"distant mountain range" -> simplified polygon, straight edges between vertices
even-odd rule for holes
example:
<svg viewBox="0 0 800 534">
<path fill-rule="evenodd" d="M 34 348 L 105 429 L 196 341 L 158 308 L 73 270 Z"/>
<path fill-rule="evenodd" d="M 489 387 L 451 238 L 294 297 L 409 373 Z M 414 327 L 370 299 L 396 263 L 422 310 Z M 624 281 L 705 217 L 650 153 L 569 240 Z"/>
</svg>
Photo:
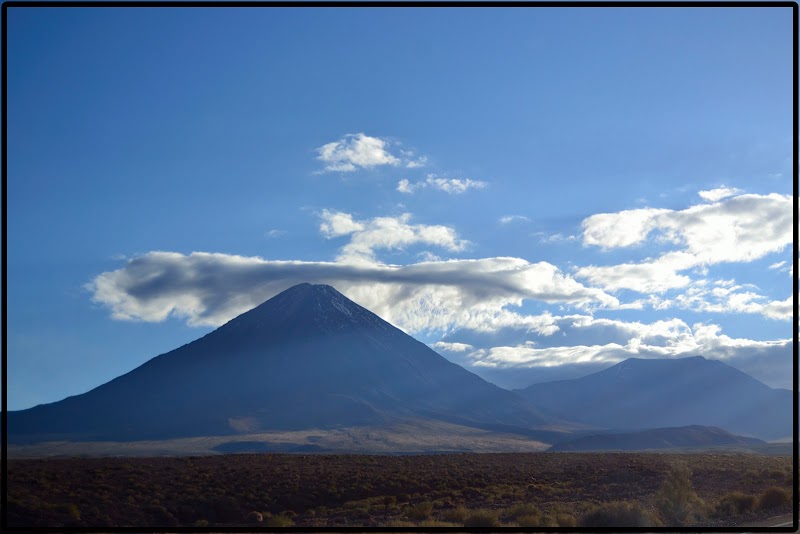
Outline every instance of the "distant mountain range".
<svg viewBox="0 0 800 534">
<path fill-rule="evenodd" d="M 792 393 L 773 389 L 722 363 L 698 357 L 675 360 L 629 360 L 582 378 L 542 383 L 511 392 L 494 385 L 455 364 L 326 285 L 301 284 L 288 289 L 194 342 L 152 359 L 132 371 L 86 393 L 53 403 L 8 413 L 8 442 L 19 445 L 47 442 L 155 442 L 137 450 L 174 450 L 158 440 L 185 440 L 175 446 L 186 452 L 204 447 L 193 438 L 234 436 L 230 440 L 214 441 L 213 450 L 346 450 L 350 451 L 477 450 L 536 450 L 608 429 L 627 430 L 700 425 L 719 427 L 734 433 L 766 439 L 783 438 L 792 435 Z M 629 443 L 651 443 L 656 433 L 636 436 Z M 413 446 L 414 435 L 426 445 Z"/>
<path fill-rule="evenodd" d="M 603 428 L 632 429 L 675 427 L 697 425 L 720 427 L 733 433 L 765 439 L 779 439 L 792 435 L 792 391 L 771 388 L 742 372 L 719 361 L 706 359 L 699 356 L 679 359 L 628 359 L 607 369 L 581 378 L 536 384 L 522 390 L 515 390 L 543 412 L 555 418 L 576 421 Z"/>
<path fill-rule="evenodd" d="M 151 360 L 132 371 L 86 393 L 34 408 L 9 413 L 9 439 L 12 443 L 60 440 L 147 440 L 197 436 L 213 436 L 264 431 L 353 426 L 383 426 L 405 420 L 427 419 L 505 432 L 526 433 L 551 441 L 555 433 L 543 428 L 554 423 L 519 396 L 487 382 L 455 364 L 326 285 L 298 284 L 197 340 Z"/>
<path fill-rule="evenodd" d="M 626 433 L 608 433 L 589 435 L 555 444 L 548 450 L 552 452 L 567 451 L 598 451 L 631 450 L 678 449 L 698 449 L 714 447 L 741 448 L 766 445 L 766 441 L 734 435 L 721 428 L 693 425 L 684 427 L 652 429 Z"/>
</svg>

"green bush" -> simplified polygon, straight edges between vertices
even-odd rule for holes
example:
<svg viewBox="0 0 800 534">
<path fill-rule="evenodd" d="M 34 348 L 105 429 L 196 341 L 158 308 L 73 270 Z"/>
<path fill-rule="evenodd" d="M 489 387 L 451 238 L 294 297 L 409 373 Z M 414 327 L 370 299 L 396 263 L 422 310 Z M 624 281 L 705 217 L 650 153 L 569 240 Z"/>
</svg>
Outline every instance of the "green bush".
<svg viewBox="0 0 800 534">
<path fill-rule="evenodd" d="M 476 510 L 471 512 L 464 518 L 464 527 L 494 527 L 499 525 L 498 513 L 490 510 Z"/>
<path fill-rule="evenodd" d="M 666 526 L 683 526 L 694 522 L 702 516 L 705 505 L 695 492 L 691 482 L 691 470 L 685 464 L 675 464 L 669 470 L 665 480 L 656 496 L 656 506 Z"/>
<path fill-rule="evenodd" d="M 588 512 L 583 515 L 578 522 L 578 526 L 585 527 L 649 527 L 656 526 L 651 515 L 636 502 L 622 501 L 604 503 L 604 504 L 591 507 Z"/>
<path fill-rule="evenodd" d="M 757 500 L 755 496 L 742 493 L 743 492 L 735 491 L 725 495 L 719 500 L 714 508 L 714 516 L 721 518 L 744 514 L 752 511 L 756 509 Z"/>
<path fill-rule="evenodd" d="M 197 527 L 207 527 L 209 524 L 208 520 L 203 519 L 199 519 L 194 522 L 194 526 Z"/>
<path fill-rule="evenodd" d="M 773 486 L 766 489 L 761 495 L 758 502 L 758 509 L 763 510 L 788 505 L 791 501 L 791 496 L 789 492 L 782 488 Z"/>
</svg>

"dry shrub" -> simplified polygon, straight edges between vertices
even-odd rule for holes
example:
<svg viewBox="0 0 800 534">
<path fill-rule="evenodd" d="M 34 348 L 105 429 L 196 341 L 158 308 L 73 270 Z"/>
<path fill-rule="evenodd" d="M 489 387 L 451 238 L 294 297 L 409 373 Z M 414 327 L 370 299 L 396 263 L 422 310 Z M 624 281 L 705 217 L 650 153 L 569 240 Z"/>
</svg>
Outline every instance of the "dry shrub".
<svg viewBox="0 0 800 534">
<path fill-rule="evenodd" d="M 572 514 L 566 513 L 558 513 L 554 516 L 558 527 L 577 527 L 577 520 Z"/>
<path fill-rule="evenodd" d="M 714 508 L 714 515 L 717 517 L 726 517 L 744 514 L 752 511 L 756 509 L 757 500 L 755 496 L 743 493 L 738 491 L 734 491 L 725 495 L 719 500 Z"/>
<path fill-rule="evenodd" d="M 459 506 L 452 509 L 446 510 L 441 512 L 440 517 L 443 521 L 458 523 L 463 523 L 465 519 L 469 513 L 469 510 L 463 506 Z"/>
<path fill-rule="evenodd" d="M 464 527 L 494 527 L 499 525 L 498 513 L 492 510 L 481 509 L 470 512 L 465 518 L 464 521 Z"/>
<path fill-rule="evenodd" d="M 615 502 L 610 502 L 597 506 L 593 506 L 586 514 L 582 516 L 578 522 L 578 526 L 585 527 L 647 527 L 656 526 L 651 514 L 644 509 L 636 502 L 624 501 L 617 501 Z"/>
<path fill-rule="evenodd" d="M 247 514 L 246 519 L 248 522 L 253 523 L 261 523 L 263 520 L 263 515 L 260 513 L 256 511 L 251 511 L 251 512 Z"/>
<path fill-rule="evenodd" d="M 676 464 L 670 467 L 665 480 L 656 496 L 656 506 L 666 526 L 683 526 L 694 522 L 703 515 L 705 505 L 695 492 L 691 482 L 691 470 L 684 464 Z"/>
<path fill-rule="evenodd" d="M 519 503 L 505 510 L 504 516 L 512 520 L 516 520 L 521 517 L 537 517 L 541 516 L 541 513 L 537 506 L 531 503 Z"/>
<path fill-rule="evenodd" d="M 413 522 L 396 520 L 393 520 L 388 522 L 385 526 L 388 527 L 415 527 L 419 526 L 417 524 Z"/>
<path fill-rule="evenodd" d="M 272 515 L 264 518 L 263 525 L 267 527 L 289 527 L 294 525 L 292 518 L 285 515 Z"/>
<path fill-rule="evenodd" d="M 516 524 L 521 527 L 539 527 L 541 522 L 541 515 L 527 515 L 523 516 L 520 516 L 515 519 Z"/>
<path fill-rule="evenodd" d="M 455 527 L 459 527 L 460 525 L 456 523 L 437 520 L 429 519 L 421 522 L 416 526 L 423 527 L 448 527 L 450 528 Z"/>
<path fill-rule="evenodd" d="M 430 518 L 431 514 L 433 510 L 433 504 L 427 501 L 416 504 L 410 507 L 409 508 L 406 514 L 409 519 L 419 521 L 424 520 Z"/>
<path fill-rule="evenodd" d="M 782 488 L 773 486 L 766 489 L 761 495 L 758 502 L 758 509 L 763 510 L 788 505 L 791 501 L 791 496 L 789 492 Z"/>
</svg>

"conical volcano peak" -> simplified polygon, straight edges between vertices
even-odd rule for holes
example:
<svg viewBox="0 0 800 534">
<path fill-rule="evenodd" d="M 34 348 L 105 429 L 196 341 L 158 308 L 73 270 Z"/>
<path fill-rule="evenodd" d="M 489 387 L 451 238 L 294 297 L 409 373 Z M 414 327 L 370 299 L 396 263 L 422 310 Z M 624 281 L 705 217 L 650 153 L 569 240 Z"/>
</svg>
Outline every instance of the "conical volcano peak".
<svg viewBox="0 0 800 534">
<path fill-rule="evenodd" d="M 377 316 L 349 299 L 330 285 L 320 284 L 300 283 L 285 290 L 229 323 L 226 330 L 237 330 L 255 328 L 260 330 L 269 325 L 282 331 L 282 335 L 290 332 L 301 336 L 317 332 L 338 332 L 351 328 L 376 327 L 384 331 L 393 328 Z"/>
</svg>

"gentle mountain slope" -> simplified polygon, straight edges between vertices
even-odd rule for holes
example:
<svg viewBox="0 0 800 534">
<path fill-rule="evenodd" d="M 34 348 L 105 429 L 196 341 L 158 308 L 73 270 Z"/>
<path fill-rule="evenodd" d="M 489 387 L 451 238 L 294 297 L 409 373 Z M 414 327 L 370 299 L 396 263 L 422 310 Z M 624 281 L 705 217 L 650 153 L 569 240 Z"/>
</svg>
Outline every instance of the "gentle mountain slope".
<svg viewBox="0 0 800 534">
<path fill-rule="evenodd" d="M 694 425 L 717 426 L 734 433 L 766 439 L 776 439 L 792 434 L 792 393 L 787 390 L 772 389 L 744 373 L 721 362 L 700 357 L 692 358 L 647 360 L 631 358 L 602 371 L 577 379 L 536 384 L 518 392 L 538 408 L 552 416 L 608 428 L 625 429 L 671 427 Z"/>
<path fill-rule="evenodd" d="M 550 422 L 517 395 L 493 385 L 449 361 L 328 286 L 302 284 L 289 289 L 198 340 L 148 361 L 138 368 L 87 393 L 26 410 L 9 413 L 9 442 L 64 440 L 109 440 L 124 441 L 360 425 L 383 426 L 399 420 L 430 419 L 499 430 L 528 430 Z"/>
<path fill-rule="evenodd" d="M 187 437 L 162 440 L 142 440 L 123 442 L 98 441 L 92 442 L 40 442 L 28 444 L 9 444 L 8 458 L 74 457 L 79 456 L 196 456 L 235 452 L 324 452 L 390 454 L 449 452 L 533 452 L 546 450 L 549 445 L 518 434 L 506 434 L 438 421 L 418 420 L 395 423 L 381 427 L 365 426 L 264 432 L 260 433 L 217 436 Z"/>
<path fill-rule="evenodd" d="M 624 450 L 679 449 L 697 449 L 713 447 L 725 447 L 742 448 L 766 445 L 766 442 L 758 439 L 738 436 L 719 428 L 694 425 L 685 427 L 652 429 L 629 433 L 610 433 L 585 436 L 556 444 L 547 450 L 552 452 L 563 451 L 591 451 Z"/>
</svg>

